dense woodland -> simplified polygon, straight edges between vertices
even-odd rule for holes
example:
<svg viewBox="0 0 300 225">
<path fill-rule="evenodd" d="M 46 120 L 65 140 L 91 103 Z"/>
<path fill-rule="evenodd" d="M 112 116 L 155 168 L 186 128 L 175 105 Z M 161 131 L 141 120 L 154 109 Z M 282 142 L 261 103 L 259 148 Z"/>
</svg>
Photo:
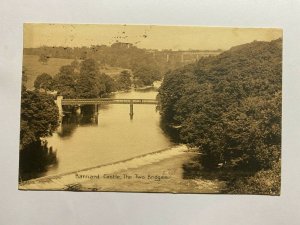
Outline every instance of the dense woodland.
<svg viewBox="0 0 300 225">
<path fill-rule="evenodd" d="M 199 149 L 201 154 L 200 163 L 206 170 L 237 171 L 246 174 L 231 182 L 233 192 L 240 193 L 278 194 L 280 189 L 281 127 L 281 103 L 282 55 L 282 39 L 269 42 L 254 42 L 234 47 L 227 51 L 215 57 L 202 58 L 198 62 L 167 73 L 159 91 L 160 105 L 162 118 L 167 124 L 177 128 L 181 141 Z"/>
</svg>

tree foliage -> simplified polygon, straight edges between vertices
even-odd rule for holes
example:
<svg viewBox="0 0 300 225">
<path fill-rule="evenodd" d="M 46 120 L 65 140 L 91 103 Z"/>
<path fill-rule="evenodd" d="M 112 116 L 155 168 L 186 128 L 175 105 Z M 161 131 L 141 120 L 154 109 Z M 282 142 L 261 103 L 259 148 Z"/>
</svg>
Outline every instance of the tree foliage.
<svg viewBox="0 0 300 225">
<path fill-rule="evenodd" d="M 24 91 L 26 90 L 27 82 L 28 78 L 27 75 L 27 71 L 26 67 L 23 66 L 22 69 L 22 80 L 21 84 L 22 82 L 21 86 L 22 84 L 21 90 Z"/>
<path fill-rule="evenodd" d="M 129 90 L 131 87 L 132 82 L 131 79 L 131 75 L 127 70 L 123 70 L 125 71 L 122 71 L 116 81 L 116 85 L 118 90 Z"/>
<path fill-rule="evenodd" d="M 228 168 L 256 171 L 263 169 L 269 169 L 280 159 L 281 137 L 281 83 L 282 39 L 269 42 L 255 42 L 235 47 L 215 57 L 202 58 L 196 63 L 166 74 L 162 85 L 159 91 L 162 118 L 170 124 L 179 127 L 180 138 L 184 142 L 199 148 L 202 154 L 202 164 L 207 168 L 216 168 L 221 165 Z"/>
<path fill-rule="evenodd" d="M 75 72 L 75 71 L 74 67 L 69 65 L 65 66 L 62 66 L 58 74 L 54 76 L 54 88 L 58 93 L 56 94 L 64 96 L 64 98 L 76 98 L 76 78 L 77 80 L 79 75 Z"/>
<path fill-rule="evenodd" d="M 91 58 L 93 58 L 99 62 L 103 65 L 109 65 L 113 67 L 119 67 L 129 69 L 133 71 L 141 67 L 145 66 L 152 65 L 156 68 L 162 73 L 164 73 L 168 70 L 178 68 L 188 63 L 186 62 L 182 62 L 182 51 L 162 50 L 153 50 L 141 49 L 136 46 L 132 44 L 128 43 L 117 42 L 110 46 L 102 45 L 93 45 L 89 47 L 84 46 L 82 47 L 72 47 L 52 46 L 45 46 L 37 48 L 24 48 L 24 54 L 41 56 L 39 55 L 43 54 L 53 58 L 61 58 L 72 59 L 85 60 Z M 194 55 L 194 60 L 196 59 Z"/>
<path fill-rule="evenodd" d="M 83 61 L 78 65 L 78 61 L 75 60 L 69 65 L 62 66 L 58 74 L 54 76 L 52 86 L 54 90 L 56 90 L 58 95 L 61 95 L 65 98 L 93 98 L 102 97 L 118 90 L 127 90 L 131 88 L 131 77 L 130 73 L 126 70 L 122 71 L 120 75 L 115 79 L 106 74 L 101 72 L 99 68 L 99 63 L 94 59 L 89 58 Z M 37 84 L 40 84 L 40 78 L 36 80 Z"/>
<path fill-rule="evenodd" d="M 44 89 L 45 91 L 52 90 L 53 90 L 53 80 L 52 76 L 46 73 L 42 73 L 41 75 L 37 76 L 37 77 L 34 83 L 34 87 L 37 89 Z"/>
<path fill-rule="evenodd" d="M 92 59 L 87 59 L 83 61 L 82 61 L 81 65 L 79 78 L 77 81 L 76 89 L 76 93 L 78 98 L 94 98 L 99 97 L 99 93 L 100 93 L 104 90 L 104 86 L 99 81 L 99 77 L 100 73 L 99 66 L 96 60 Z"/>
<path fill-rule="evenodd" d="M 41 54 L 40 54 L 39 58 L 39 62 L 41 62 L 43 64 L 47 64 L 48 61 L 50 57 L 47 55 L 43 53 Z"/>
<path fill-rule="evenodd" d="M 133 73 L 134 83 L 136 87 L 139 87 L 148 86 L 152 85 L 154 81 L 158 81 L 162 79 L 162 76 L 159 70 L 152 66 L 148 66 L 142 66 L 134 70 Z"/>
<path fill-rule="evenodd" d="M 100 89 L 99 94 L 100 97 L 106 94 L 108 94 L 117 90 L 117 88 L 115 80 L 109 76 L 103 73 L 102 72 L 99 76 L 98 81 L 102 89 Z"/>
<path fill-rule="evenodd" d="M 40 140 L 40 138 L 48 136 L 52 134 L 58 125 L 58 110 L 56 105 L 53 99 L 53 97 L 45 93 L 41 93 L 37 91 L 22 91 L 21 108 L 21 120 L 20 143 L 20 149 L 22 149 L 29 144 Z"/>
</svg>

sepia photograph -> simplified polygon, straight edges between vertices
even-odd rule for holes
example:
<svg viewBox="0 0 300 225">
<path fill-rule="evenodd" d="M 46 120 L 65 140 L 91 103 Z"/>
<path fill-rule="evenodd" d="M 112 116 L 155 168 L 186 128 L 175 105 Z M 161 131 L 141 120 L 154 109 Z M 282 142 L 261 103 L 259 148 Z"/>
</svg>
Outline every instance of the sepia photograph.
<svg viewBox="0 0 300 225">
<path fill-rule="evenodd" d="M 279 196 L 281 187 L 281 133 L 282 111 L 282 28 L 211 27 L 114 24 L 68 24 L 24 23 L 23 28 L 23 57 L 21 99 L 18 190 L 37 190 L 101 192 L 195 193 L 266 195 Z"/>
</svg>

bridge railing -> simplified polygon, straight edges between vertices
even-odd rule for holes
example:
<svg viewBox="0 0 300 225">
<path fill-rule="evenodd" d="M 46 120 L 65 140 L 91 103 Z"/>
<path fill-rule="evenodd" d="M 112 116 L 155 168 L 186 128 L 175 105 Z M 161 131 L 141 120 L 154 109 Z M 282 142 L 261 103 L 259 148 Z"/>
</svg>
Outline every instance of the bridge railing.
<svg viewBox="0 0 300 225">
<path fill-rule="evenodd" d="M 153 99 L 121 99 L 103 98 L 95 98 L 91 99 L 62 99 L 61 101 L 62 105 L 67 105 L 86 104 L 101 104 L 105 103 L 110 104 L 157 104 L 157 100 Z"/>
</svg>

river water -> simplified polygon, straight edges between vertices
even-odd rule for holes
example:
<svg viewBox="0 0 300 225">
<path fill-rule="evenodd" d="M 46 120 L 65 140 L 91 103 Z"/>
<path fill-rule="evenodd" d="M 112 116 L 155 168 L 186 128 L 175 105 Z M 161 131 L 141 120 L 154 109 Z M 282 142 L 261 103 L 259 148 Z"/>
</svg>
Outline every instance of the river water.
<svg viewBox="0 0 300 225">
<path fill-rule="evenodd" d="M 131 121 L 129 114 L 129 105 L 125 104 L 123 105 L 100 105 L 98 115 L 98 123 L 94 121 L 84 123 L 74 122 L 63 123 L 59 129 L 51 137 L 47 138 L 48 146 L 52 146 L 57 153 L 58 163 L 54 166 L 48 168 L 47 172 L 39 176 L 55 175 L 79 170 L 92 167 L 115 162 L 127 159 L 168 148 L 174 145 L 168 136 L 162 130 L 160 126 L 160 116 L 155 105 L 134 105 L 134 115 Z M 128 99 L 132 98 L 155 99 L 157 95 L 157 90 L 153 88 L 141 90 L 132 90 L 128 92 L 118 93 L 111 97 Z"/>
</svg>

